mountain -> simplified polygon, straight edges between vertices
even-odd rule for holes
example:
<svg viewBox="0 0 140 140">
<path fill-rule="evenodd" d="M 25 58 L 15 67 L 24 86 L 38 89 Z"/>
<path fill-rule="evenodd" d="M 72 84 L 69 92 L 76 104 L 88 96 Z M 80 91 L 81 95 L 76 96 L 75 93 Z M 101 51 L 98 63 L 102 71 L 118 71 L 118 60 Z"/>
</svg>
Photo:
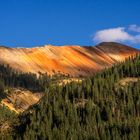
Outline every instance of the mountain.
<svg viewBox="0 0 140 140">
<path fill-rule="evenodd" d="M 59 72 L 76 76 L 79 75 L 87 75 L 93 73 L 94 73 L 105 68 L 105 67 L 109 67 L 113 64 L 117 62 L 122 61 L 126 58 L 139 52 L 138 50 L 122 44 L 111 42 L 103 42 L 94 47 L 90 46 L 57 46 L 47 45 L 42 47 L 28 48 L 10 48 L 1 46 L 0 49 L 0 63 L 8 64 L 12 67 L 16 69 L 25 72 L 39 73 L 38 72 L 53 74 L 55 72 Z"/>
<path fill-rule="evenodd" d="M 53 85 L 49 82 L 51 86 L 45 86 L 46 91 L 43 97 L 35 104 L 20 114 L 12 114 L 8 109 L 3 106 L 0 106 L 0 139 L 5 140 L 61 140 L 59 139 L 68 140 L 134 140 L 139 140 L 140 136 L 140 79 L 140 55 L 136 55 L 136 56 L 126 60 L 125 62 L 119 63 L 114 66 L 94 75 L 94 76 L 83 77 L 83 81 L 79 82 L 72 82 L 67 84 L 57 85 Z M 17 102 L 13 105 L 17 107 L 25 102 L 20 103 L 22 97 L 26 95 L 27 91 L 21 95 L 20 93 L 25 91 L 20 91 L 17 96 L 17 89 L 13 89 L 15 90 L 17 98 Z M 31 96 L 26 96 L 26 100 L 30 101 Z M 34 96 L 32 93 L 30 95 Z M 25 78 L 29 79 L 28 77 Z"/>
<path fill-rule="evenodd" d="M 96 139 L 100 140 L 107 139 L 107 140 L 114 139 L 139 139 L 140 135 L 140 123 L 139 119 L 140 115 L 140 68 L 139 70 L 140 62 L 140 55 L 136 55 L 121 63 L 116 64 L 109 68 L 90 76 L 80 78 L 76 77 L 74 78 L 67 76 L 63 76 L 58 74 L 51 76 L 44 74 L 37 76 L 35 74 L 18 72 L 6 65 L 0 64 L 0 139 L 7 140 L 23 140 L 58 139 Z M 86 50 L 86 54 L 89 50 L 91 57 L 94 49 L 94 56 L 95 56 L 95 48 L 103 52 L 115 63 L 116 62 L 124 60 L 127 56 L 140 52 L 132 48 L 119 44 L 110 43 L 110 47 L 107 43 L 102 43 L 94 47 L 80 47 Z M 92 57 L 96 58 L 97 62 L 97 57 Z M 117 56 L 119 57 L 112 57 Z"/>
</svg>

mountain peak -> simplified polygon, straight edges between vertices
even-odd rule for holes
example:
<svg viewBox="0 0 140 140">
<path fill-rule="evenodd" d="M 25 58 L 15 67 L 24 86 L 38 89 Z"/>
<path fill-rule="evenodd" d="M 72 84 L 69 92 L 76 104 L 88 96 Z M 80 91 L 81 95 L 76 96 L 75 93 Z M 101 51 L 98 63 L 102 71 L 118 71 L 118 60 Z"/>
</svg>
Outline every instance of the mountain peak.
<svg viewBox="0 0 140 140">
<path fill-rule="evenodd" d="M 106 53 L 115 53 L 115 54 L 119 52 L 124 52 L 129 53 L 137 51 L 140 51 L 136 49 L 126 45 L 120 43 L 112 42 L 103 42 L 97 45 L 95 46 L 100 49 Z"/>
<path fill-rule="evenodd" d="M 111 46 L 117 45 L 121 45 L 126 46 L 126 45 L 116 42 L 102 42 L 97 45 L 98 46 L 112 45 Z"/>
<path fill-rule="evenodd" d="M 106 47 L 113 48 L 117 48 L 115 49 L 119 48 L 122 49 L 126 48 L 130 48 L 135 49 L 131 47 L 130 46 L 119 43 L 115 42 L 102 42 L 97 45 L 95 46 L 98 47 L 99 46 L 103 48 Z"/>
</svg>

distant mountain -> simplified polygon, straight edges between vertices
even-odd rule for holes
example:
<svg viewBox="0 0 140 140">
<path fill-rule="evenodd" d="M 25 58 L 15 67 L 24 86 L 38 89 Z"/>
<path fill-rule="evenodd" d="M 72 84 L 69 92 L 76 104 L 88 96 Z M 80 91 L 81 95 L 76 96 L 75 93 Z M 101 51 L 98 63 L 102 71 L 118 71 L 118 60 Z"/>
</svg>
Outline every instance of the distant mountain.
<svg viewBox="0 0 140 140">
<path fill-rule="evenodd" d="M 105 67 L 109 67 L 113 64 L 117 62 L 125 60 L 128 57 L 135 54 L 140 52 L 140 51 L 131 47 L 117 43 L 111 42 L 103 42 L 94 47 L 90 46 L 57 46 L 47 45 L 42 47 L 28 48 L 10 48 L 2 46 L 0 48 L 0 63 L 8 64 L 12 67 L 18 70 L 25 72 L 29 72 L 36 73 L 40 72 L 52 74 L 55 72 L 59 72 L 76 76 L 81 75 L 87 75 L 95 73 L 105 68 Z"/>
</svg>

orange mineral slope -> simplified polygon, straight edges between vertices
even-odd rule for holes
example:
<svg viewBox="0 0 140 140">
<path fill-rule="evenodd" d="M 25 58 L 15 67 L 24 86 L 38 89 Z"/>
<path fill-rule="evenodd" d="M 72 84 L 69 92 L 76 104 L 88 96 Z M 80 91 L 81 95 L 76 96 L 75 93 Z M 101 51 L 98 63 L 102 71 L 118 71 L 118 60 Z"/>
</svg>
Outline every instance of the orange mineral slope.
<svg viewBox="0 0 140 140">
<path fill-rule="evenodd" d="M 86 46 L 85 47 L 77 46 L 55 46 L 47 45 L 42 47 L 28 48 L 14 48 L 0 47 L 0 63 L 8 64 L 14 68 L 21 71 L 25 72 L 29 72 L 36 73 L 41 72 L 45 73 L 46 72 L 52 75 L 54 71 L 72 75 L 76 76 L 81 75 L 88 75 L 94 73 L 103 69 L 106 67 L 108 67 L 117 62 L 122 61 L 126 58 L 137 53 L 139 53 L 139 50 L 117 43 L 113 43 L 113 42 L 108 43 L 104 42 L 94 47 L 90 47 Z"/>
</svg>

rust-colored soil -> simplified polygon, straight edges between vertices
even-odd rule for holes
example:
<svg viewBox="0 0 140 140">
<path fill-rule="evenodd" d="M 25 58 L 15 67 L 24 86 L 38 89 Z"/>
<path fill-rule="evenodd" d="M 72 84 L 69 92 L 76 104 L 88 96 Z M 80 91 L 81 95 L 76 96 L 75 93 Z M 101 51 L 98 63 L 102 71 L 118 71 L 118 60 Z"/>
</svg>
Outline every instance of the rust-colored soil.
<svg viewBox="0 0 140 140">
<path fill-rule="evenodd" d="M 105 68 L 105 67 L 109 67 L 113 64 L 120 61 L 124 61 L 126 58 L 139 52 L 139 51 L 133 48 L 123 45 L 116 43 L 102 43 L 97 46 L 93 47 L 69 46 L 55 46 L 47 45 L 43 47 L 27 48 L 14 48 L 0 47 L 0 63 L 3 63 L 8 64 L 14 68 L 15 68 L 24 72 L 29 72 L 38 73 L 39 71 L 44 73 L 47 72 L 52 75 L 54 70 L 56 72 L 60 71 L 62 73 L 69 74 L 74 76 L 83 75 L 87 75 L 92 74 Z"/>
</svg>

